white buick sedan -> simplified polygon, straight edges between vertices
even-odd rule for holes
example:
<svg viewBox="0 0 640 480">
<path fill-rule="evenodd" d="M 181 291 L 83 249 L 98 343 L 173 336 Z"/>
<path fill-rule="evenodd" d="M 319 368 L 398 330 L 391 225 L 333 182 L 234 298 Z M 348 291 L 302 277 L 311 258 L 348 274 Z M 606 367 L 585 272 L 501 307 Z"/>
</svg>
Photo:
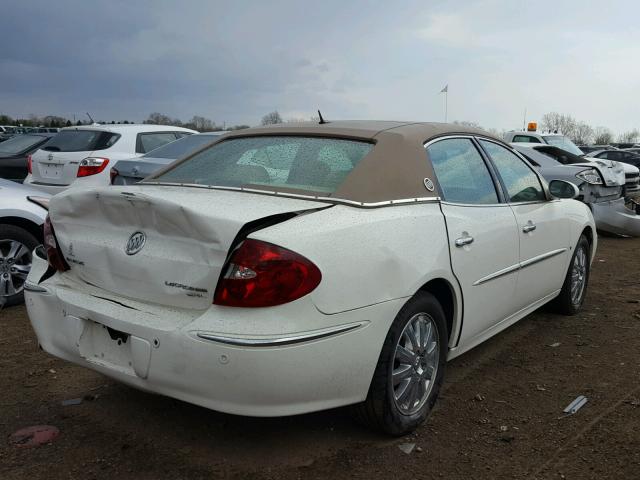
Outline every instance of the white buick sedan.
<svg viewBox="0 0 640 480">
<path fill-rule="evenodd" d="M 550 301 L 564 314 L 574 314 L 583 303 L 597 239 L 593 218 L 587 206 L 572 199 L 578 193 L 575 185 L 557 180 L 547 185 L 531 166 L 506 144 L 479 130 L 444 124 L 361 121 L 285 125 L 244 130 L 228 134 L 135 186 L 69 190 L 52 198 L 45 228 L 45 252 L 37 252 L 25 288 L 28 313 L 42 348 L 53 355 L 90 368 L 135 387 L 228 413 L 257 416 L 291 415 L 353 404 L 361 420 L 392 435 L 408 433 L 425 419 L 435 402 L 448 361 L 477 345 Z"/>
</svg>

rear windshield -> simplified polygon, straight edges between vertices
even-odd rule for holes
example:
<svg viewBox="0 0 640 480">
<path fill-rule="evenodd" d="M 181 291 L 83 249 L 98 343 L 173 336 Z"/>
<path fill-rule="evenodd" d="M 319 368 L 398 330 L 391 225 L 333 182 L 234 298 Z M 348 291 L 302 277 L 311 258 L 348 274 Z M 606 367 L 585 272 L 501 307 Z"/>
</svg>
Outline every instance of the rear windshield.
<svg viewBox="0 0 640 480">
<path fill-rule="evenodd" d="M 142 157 L 146 157 L 172 159 L 177 159 L 185 156 L 195 151 L 206 144 L 212 142 L 217 139 L 217 136 L 209 135 L 189 135 L 180 139 L 155 149 Z"/>
<path fill-rule="evenodd" d="M 43 142 L 46 137 L 34 135 L 22 135 L 18 136 L 12 137 L 0 144 L 0 154 L 17 154 L 27 150 Z"/>
<path fill-rule="evenodd" d="M 94 130 L 63 130 L 46 143 L 42 150 L 62 152 L 73 152 L 103 150 L 109 148 L 120 138 L 120 135 L 113 133 Z"/>
<path fill-rule="evenodd" d="M 177 165 L 170 170 L 151 180 L 162 182 L 199 184 L 212 186 L 249 187 L 276 190 L 280 187 L 329 194 L 334 192 L 358 163 L 368 154 L 373 147 L 372 143 L 340 139 L 291 136 L 267 136 L 235 138 L 218 143 Z"/>
</svg>

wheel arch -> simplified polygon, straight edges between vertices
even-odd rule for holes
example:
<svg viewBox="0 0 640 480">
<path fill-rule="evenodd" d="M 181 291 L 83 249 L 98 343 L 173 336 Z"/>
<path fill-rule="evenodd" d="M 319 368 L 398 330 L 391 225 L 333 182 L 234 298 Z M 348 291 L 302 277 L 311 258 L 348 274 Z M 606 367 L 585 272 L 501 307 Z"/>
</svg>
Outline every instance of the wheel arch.
<svg viewBox="0 0 640 480">
<path fill-rule="evenodd" d="M 449 280 L 440 277 L 429 280 L 420 287 L 416 293 L 425 292 L 432 294 L 440 303 L 444 311 L 446 319 L 448 331 L 449 347 L 453 347 L 458 337 L 458 333 L 460 329 L 462 320 L 462 295 Z"/>
<path fill-rule="evenodd" d="M 0 225 L 10 225 L 21 228 L 25 230 L 34 236 L 38 241 L 42 243 L 43 239 L 43 235 L 42 226 L 30 220 L 20 217 L 16 217 L 11 216 L 0 218 Z"/>
<path fill-rule="evenodd" d="M 596 244 L 595 246 L 594 237 L 595 233 L 593 229 L 590 225 L 586 225 L 580 234 L 586 237 L 590 247 L 590 260 L 592 260 L 594 256 L 595 252 Z"/>
</svg>

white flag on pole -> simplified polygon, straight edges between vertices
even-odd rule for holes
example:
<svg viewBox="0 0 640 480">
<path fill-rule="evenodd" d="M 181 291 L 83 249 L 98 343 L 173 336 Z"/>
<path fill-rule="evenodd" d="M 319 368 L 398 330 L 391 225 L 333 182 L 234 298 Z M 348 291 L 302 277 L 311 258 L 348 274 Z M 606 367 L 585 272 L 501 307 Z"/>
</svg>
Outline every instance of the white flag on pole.
<svg viewBox="0 0 640 480">
<path fill-rule="evenodd" d="M 448 91 L 448 84 L 444 86 L 440 92 L 441 93 L 447 93 Z"/>
</svg>

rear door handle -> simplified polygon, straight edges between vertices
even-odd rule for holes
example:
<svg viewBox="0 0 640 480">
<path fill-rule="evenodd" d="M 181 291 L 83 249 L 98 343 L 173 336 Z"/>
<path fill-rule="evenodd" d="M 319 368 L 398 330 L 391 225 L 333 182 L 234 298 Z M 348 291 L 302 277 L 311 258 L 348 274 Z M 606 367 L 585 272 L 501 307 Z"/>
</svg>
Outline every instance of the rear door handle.
<svg viewBox="0 0 640 480">
<path fill-rule="evenodd" d="M 455 246 L 458 247 L 462 247 L 469 244 L 473 243 L 474 239 L 473 237 L 463 232 L 464 236 L 459 238 L 455 240 Z"/>
<path fill-rule="evenodd" d="M 526 224 L 528 225 L 523 226 L 522 230 L 524 233 L 528 233 L 534 231 L 538 227 L 530 221 Z"/>
</svg>

